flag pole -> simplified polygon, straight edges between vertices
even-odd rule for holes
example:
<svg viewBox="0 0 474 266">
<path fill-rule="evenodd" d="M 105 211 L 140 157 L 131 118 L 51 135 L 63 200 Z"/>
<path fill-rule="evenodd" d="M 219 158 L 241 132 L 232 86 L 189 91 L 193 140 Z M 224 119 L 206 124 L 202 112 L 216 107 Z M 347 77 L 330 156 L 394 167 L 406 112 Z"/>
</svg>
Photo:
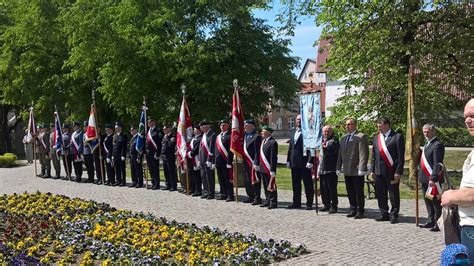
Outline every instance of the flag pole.
<svg viewBox="0 0 474 266">
<path fill-rule="evenodd" d="M 68 158 L 67 154 L 64 153 L 65 149 L 64 140 L 61 135 L 61 144 L 64 157 L 65 167 L 66 171 L 66 175 L 71 175 L 70 170 L 68 166 Z M 55 111 L 55 118 L 59 120 L 58 121 L 59 126 L 61 126 L 57 109 L 56 105 L 54 105 Z M 62 131 L 61 132 L 62 134 Z"/>
<path fill-rule="evenodd" d="M 318 199 L 318 180 L 317 176 L 319 163 L 319 152 L 318 150 L 314 150 L 314 154 L 313 169 L 312 178 L 314 181 L 315 193 L 314 191 L 315 201 L 315 205 L 316 213 L 319 214 Z M 311 154 L 310 155 L 311 157 Z"/>
<path fill-rule="evenodd" d="M 239 185 L 238 180 L 238 168 L 237 170 L 238 165 L 238 161 L 239 155 L 235 156 L 234 155 L 233 166 L 233 173 L 235 188 L 235 192 L 236 196 L 235 197 L 236 203 L 238 203 L 238 189 Z M 233 81 L 234 94 L 237 89 L 238 91 L 238 81 L 239 80 L 235 79 Z M 232 115 L 233 117 L 233 114 Z"/>
<path fill-rule="evenodd" d="M 37 170 L 36 153 L 36 136 L 32 136 L 33 144 L 33 159 L 35 167 L 35 177 L 38 177 Z M 32 101 L 30 108 L 30 117 L 29 121 L 30 123 L 29 127 L 31 127 L 31 119 L 34 119 L 33 110 L 33 103 Z M 36 127 L 36 123 L 33 123 L 34 125 Z M 34 131 L 35 132 L 36 132 L 36 128 L 35 127 Z M 31 129 L 29 130 L 31 131 Z M 29 133 L 31 134 L 31 132 Z"/>
<path fill-rule="evenodd" d="M 105 175 L 104 171 L 103 158 L 101 160 L 102 155 L 101 140 L 101 132 L 96 132 L 98 138 L 99 158 L 99 164 L 102 180 L 102 184 L 105 184 Z M 96 109 L 95 94 L 95 89 L 93 89 L 92 92 L 93 107 L 94 115 L 96 130 L 98 130 L 98 122 Z"/>
<path fill-rule="evenodd" d="M 190 188 L 189 171 L 189 167 L 188 167 L 186 154 L 185 152 L 184 159 L 184 163 L 183 163 L 185 171 L 186 177 L 186 186 L 187 194 L 190 195 Z M 185 93 L 186 87 L 183 83 L 181 86 L 181 88 L 183 96 L 183 101 L 185 98 Z M 185 140 L 186 146 L 187 147 L 188 140 L 187 139 L 187 133 L 186 131 L 184 136 Z M 186 127 L 186 119 L 184 122 L 184 126 Z M 187 131 L 187 128 L 184 129 Z"/>
<path fill-rule="evenodd" d="M 146 137 L 147 133 L 147 113 L 146 100 L 146 96 L 143 96 L 143 102 L 142 111 L 143 111 L 145 116 L 144 127 L 144 133 L 145 135 L 143 136 L 144 146 L 142 152 L 142 153 L 146 153 L 147 143 Z M 142 165 L 143 173 L 145 180 L 145 184 L 147 190 L 148 188 L 148 180 L 147 171 L 148 165 L 147 158 L 146 154 L 143 156 L 144 162 Z"/>
</svg>

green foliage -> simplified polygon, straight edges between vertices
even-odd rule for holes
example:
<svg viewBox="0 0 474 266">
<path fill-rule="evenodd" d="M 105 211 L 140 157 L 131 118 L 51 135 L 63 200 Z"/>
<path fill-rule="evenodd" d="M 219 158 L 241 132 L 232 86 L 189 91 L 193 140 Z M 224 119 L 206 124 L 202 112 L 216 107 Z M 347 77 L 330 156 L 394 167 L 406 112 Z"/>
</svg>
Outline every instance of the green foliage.
<svg viewBox="0 0 474 266">
<path fill-rule="evenodd" d="M 16 162 L 17 156 L 14 154 L 10 153 L 6 153 L 2 155 L 0 155 L 0 168 L 3 167 L 13 167 L 15 164 L 15 160 Z"/>
<path fill-rule="evenodd" d="M 469 134 L 468 130 L 465 128 L 439 128 L 438 131 L 438 136 L 444 144 L 446 146 L 469 147 L 474 147 L 474 140 Z"/>
</svg>

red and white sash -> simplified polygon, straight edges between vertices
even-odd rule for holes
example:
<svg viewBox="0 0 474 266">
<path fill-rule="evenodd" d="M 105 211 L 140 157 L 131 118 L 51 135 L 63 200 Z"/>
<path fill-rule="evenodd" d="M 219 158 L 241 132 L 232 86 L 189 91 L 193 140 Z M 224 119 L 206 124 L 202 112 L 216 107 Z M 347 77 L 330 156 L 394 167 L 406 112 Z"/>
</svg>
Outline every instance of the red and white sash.
<svg viewBox="0 0 474 266">
<path fill-rule="evenodd" d="M 151 134 L 152 130 L 150 129 L 147 134 L 147 143 L 153 145 L 153 146 L 155 150 L 159 148 L 158 147 Z"/>
<path fill-rule="evenodd" d="M 378 138 L 378 149 L 381 156 L 385 163 L 389 168 L 393 167 L 394 163 L 392 158 L 388 150 L 385 142 L 384 135 L 381 133 L 379 133 Z"/>
<path fill-rule="evenodd" d="M 271 170 L 270 172 L 271 166 L 263 151 L 264 143 L 262 143 L 260 150 L 260 163 L 264 170 L 266 174 L 270 176 L 270 180 L 268 185 L 267 190 L 272 192 L 276 190 L 276 184 L 275 177 L 271 177 Z"/>
<path fill-rule="evenodd" d="M 210 154 L 210 149 L 207 142 L 207 134 L 203 134 L 203 136 L 201 140 L 201 143 L 200 144 L 202 148 L 204 148 L 205 151 L 207 156 L 211 155 Z"/>
<path fill-rule="evenodd" d="M 429 164 L 427 160 L 423 148 L 423 152 L 422 152 L 420 165 L 423 172 L 427 177 L 430 177 L 432 175 L 433 171 L 433 170 Z"/>
<path fill-rule="evenodd" d="M 75 138 L 77 134 L 77 131 L 76 131 L 72 134 L 71 139 L 73 144 L 74 150 L 74 161 L 76 162 L 81 161 L 81 158 L 79 154 L 79 144 L 77 143 Z"/>
<path fill-rule="evenodd" d="M 244 157 L 249 168 L 251 173 L 251 177 L 250 177 L 252 185 L 259 182 L 258 176 L 256 175 L 255 170 L 253 167 L 253 159 L 248 152 L 246 142 L 246 138 L 244 138 Z"/>
<path fill-rule="evenodd" d="M 228 161 L 228 153 L 222 142 L 222 134 L 220 134 L 217 138 L 217 146 L 219 153 L 223 156 L 226 161 Z"/>
<path fill-rule="evenodd" d="M 107 136 L 106 137 L 104 140 L 104 145 L 103 146 L 106 153 L 109 154 L 109 150 L 107 149 L 107 145 L 105 145 L 105 143 L 109 137 L 110 136 L 112 136 L 112 134 L 111 134 Z"/>
<path fill-rule="evenodd" d="M 439 199 L 441 198 L 442 190 L 441 186 L 440 186 L 439 182 L 435 182 L 430 186 L 429 186 L 425 194 L 425 197 L 431 200 L 432 200 L 435 198 Z"/>
<path fill-rule="evenodd" d="M 46 133 L 41 133 L 40 137 L 40 141 L 45 150 L 47 150 L 47 146 L 44 141 L 44 134 Z"/>
<path fill-rule="evenodd" d="M 195 157 L 191 157 L 191 161 L 193 166 L 193 169 L 195 170 L 199 170 L 195 168 L 197 168 L 197 167 L 196 163 L 198 159 L 198 158 L 197 154 Z M 190 151 L 188 151 L 190 154 L 193 149 L 194 151 L 194 138 L 190 143 Z"/>
</svg>

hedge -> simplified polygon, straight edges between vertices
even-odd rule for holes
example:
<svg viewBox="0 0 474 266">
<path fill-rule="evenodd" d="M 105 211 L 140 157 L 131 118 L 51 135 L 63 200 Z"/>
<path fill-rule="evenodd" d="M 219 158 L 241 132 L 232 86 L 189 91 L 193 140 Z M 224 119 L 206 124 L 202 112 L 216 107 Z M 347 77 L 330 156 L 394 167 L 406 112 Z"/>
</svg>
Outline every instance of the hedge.
<svg viewBox="0 0 474 266">
<path fill-rule="evenodd" d="M 445 146 L 466 147 L 474 147 L 474 139 L 471 135 L 470 137 L 468 130 L 465 128 L 439 128 L 438 131 L 438 136 L 444 144 Z"/>
<path fill-rule="evenodd" d="M 15 154 L 9 153 L 5 153 L 5 154 L 0 156 L 0 167 L 13 167 L 15 164 L 15 160 L 16 162 L 17 157 Z"/>
</svg>

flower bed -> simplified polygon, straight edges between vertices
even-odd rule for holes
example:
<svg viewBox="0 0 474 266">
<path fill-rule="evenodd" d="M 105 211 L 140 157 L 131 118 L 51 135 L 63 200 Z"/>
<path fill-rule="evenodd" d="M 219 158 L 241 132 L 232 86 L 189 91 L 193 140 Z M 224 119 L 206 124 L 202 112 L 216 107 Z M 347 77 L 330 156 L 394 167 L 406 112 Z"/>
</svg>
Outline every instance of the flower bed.
<svg viewBox="0 0 474 266">
<path fill-rule="evenodd" d="M 308 252 L 304 245 L 293 246 L 287 241 L 261 240 L 254 235 L 246 236 L 239 233 L 232 233 L 205 226 L 200 228 L 193 224 L 179 223 L 175 221 L 168 221 L 164 218 L 158 218 L 151 214 L 137 213 L 115 209 L 107 204 L 42 193 L 30 194 L 1 195 L 0 200 L 0 222 L 0 263 L 28 264 L 45 263 L 70 263 L 93 264 L 125 263 L 130 264 L 154 263 L 203 264 L 216 263 L 229 264 L 252 263 L 264 264 L 291 258 Z"/>
</svg>

